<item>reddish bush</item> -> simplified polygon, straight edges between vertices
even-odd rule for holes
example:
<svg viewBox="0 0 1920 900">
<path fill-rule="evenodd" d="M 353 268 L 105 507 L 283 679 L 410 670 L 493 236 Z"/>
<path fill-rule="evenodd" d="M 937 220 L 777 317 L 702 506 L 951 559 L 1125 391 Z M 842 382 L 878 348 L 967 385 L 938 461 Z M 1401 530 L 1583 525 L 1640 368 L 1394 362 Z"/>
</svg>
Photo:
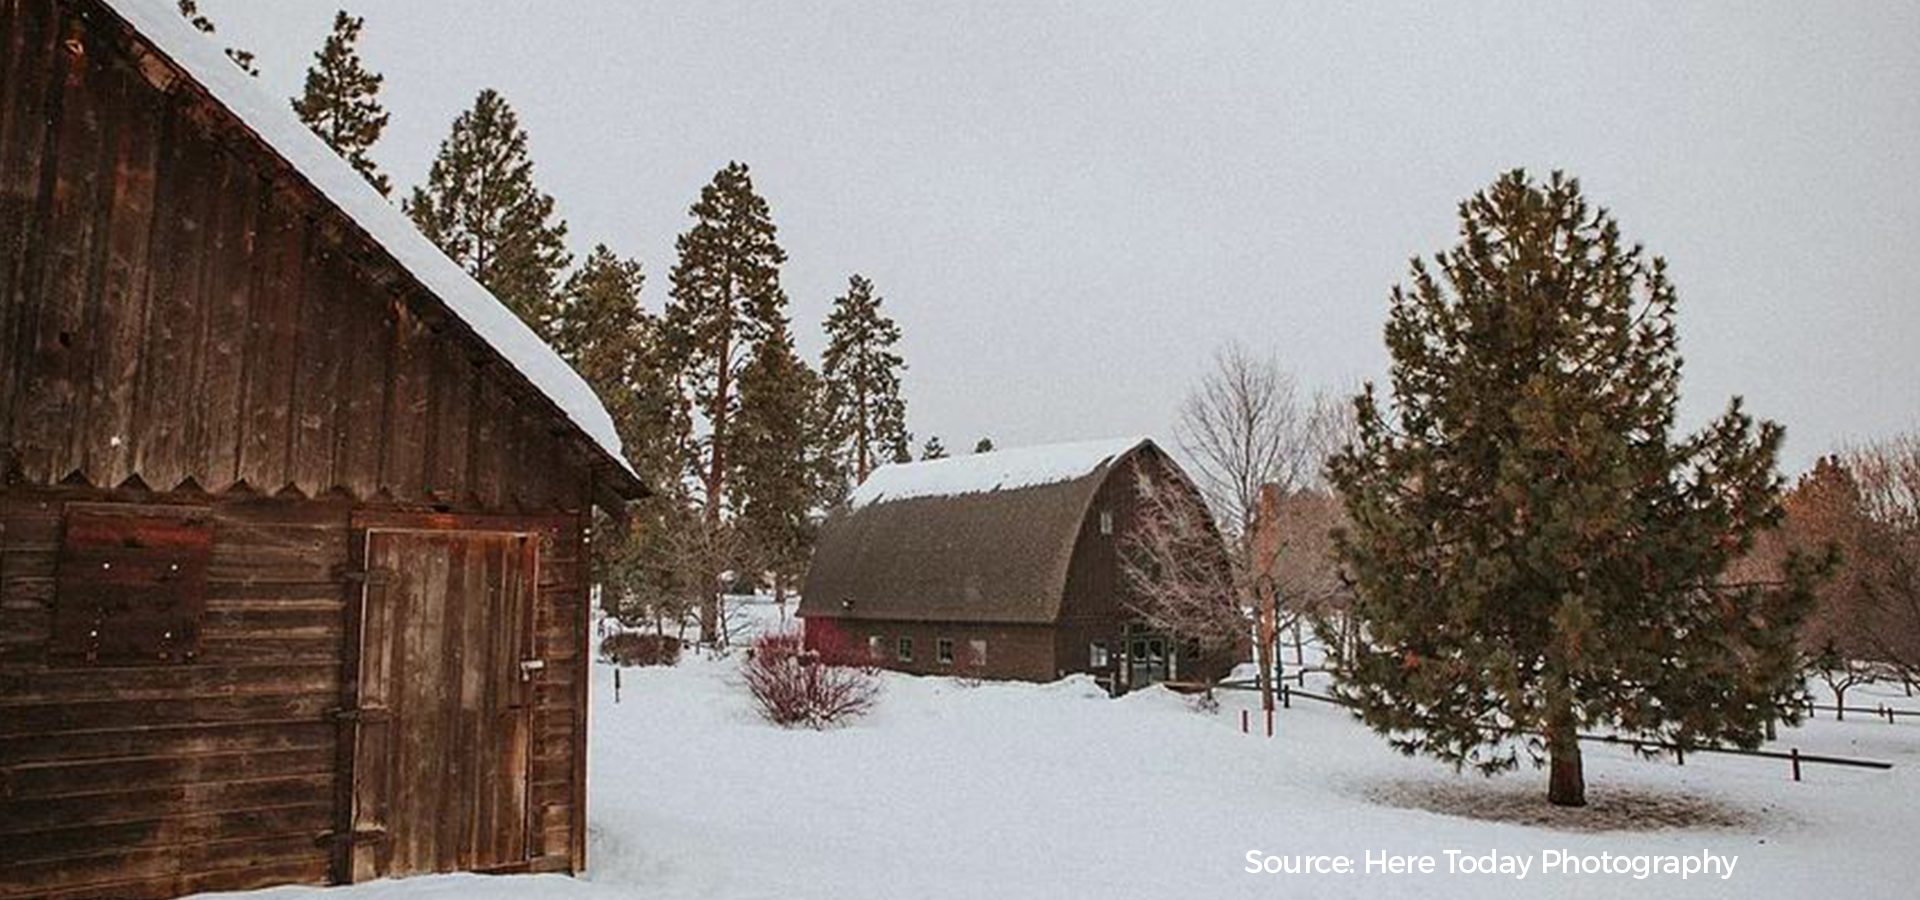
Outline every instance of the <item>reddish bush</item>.
<svg viewBox="0 0 1920 900">
<path fill-rule="evenodd" d="M 616 664 L 634 666 L 677 665 L 682 647 L 680 640 L 674 636 L 634 632 L 618 632 L 605 637 L 600 646 L 602 657 Z"/>
<path fill-rule="evenodd" d="M 880 682 L 876 669 L 835 647 L 821 648 L 809 647 L 797 630 L 767 632 L 754 639 L 743 667 L 745 683 L 767 720 L 786 727 L 802 726 L 819 729 L 860 716 L 870 710 L 878 698 Z"/>
</svg>

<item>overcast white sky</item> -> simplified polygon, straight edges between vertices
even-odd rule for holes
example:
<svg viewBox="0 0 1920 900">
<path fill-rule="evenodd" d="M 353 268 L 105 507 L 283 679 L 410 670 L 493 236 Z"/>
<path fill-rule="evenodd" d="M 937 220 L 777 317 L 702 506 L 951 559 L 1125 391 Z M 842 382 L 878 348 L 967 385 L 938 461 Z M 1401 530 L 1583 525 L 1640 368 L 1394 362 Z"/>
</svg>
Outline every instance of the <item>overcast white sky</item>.
<svg viewBox="0 0 1920 900">
<path fill-rule="evenodd" d="M 1219 343 L 1234 339 L 1279 356 L 1309 388 L 1379 378 L 1387 362 L 1380 337 L 1389 291 L 1414 253 L 1430 254 L 1452 241 L 1455 203 L 1510 167 L 1569 170 L 1636 240 L 1668 258 L 1681 293 L 1685 423 L 1696 426 L 1736 393 L 1789 428 L 1787 467 L 1795 471 L 1835 444 L 1920 426 L 1920 3 L 1360 4 L 521 2 L 353 0 L 368 64 L 384 74 L 392 125 L 374 155 L 403 188 L 418 182 L 451 121 L 483 86 L 502 90 L 530 130 L 537 177 L 570 223 L 576 253 L 603 241 L 646 265 L 650 306 L 664 303 L 673 242 L 699 189 L 728 159 L 749 162 L 791 258 L 783 276 L 804 352 L 818 354 L 821 319 L 851 271 L 872 277 L 905 332 L 911 427 L 959 449 L 988 434 L 1004 446 L 1144 432 L 1171 439 L 1178 401 Z M 267 87 L 291 96 L 336 7 L 311 0 L 200 0 L 230 41 L 257 51 Z"/>
</svg>

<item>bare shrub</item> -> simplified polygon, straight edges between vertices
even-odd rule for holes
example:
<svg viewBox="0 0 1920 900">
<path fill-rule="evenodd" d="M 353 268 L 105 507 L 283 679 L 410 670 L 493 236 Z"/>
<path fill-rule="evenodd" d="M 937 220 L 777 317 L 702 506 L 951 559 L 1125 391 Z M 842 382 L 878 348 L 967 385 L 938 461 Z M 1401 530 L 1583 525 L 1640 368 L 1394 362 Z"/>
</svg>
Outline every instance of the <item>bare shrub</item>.
<svg viewBox="0 0 1920 900">
<path fill-rule="evenodd" d="M 877 670 L 861 655 L 839 646 L 809 646 L 799 631 L 790 629 L 764 633 L 754 639 L 743 667 L 744 681 L 766 719 L 784 727 L 803 727 L 822 729 L 856 718 L 870 711 L 877 701 L 881 686 Z"/>
<path fill-rule="evenodd" d="M 601 655 L 606 660 L 623 666 L 672 666 L 678 663 L 683 643 L 675 636 L 634 632 L 617 632 L 604 638 L 600 646 Z"/>
</svg>

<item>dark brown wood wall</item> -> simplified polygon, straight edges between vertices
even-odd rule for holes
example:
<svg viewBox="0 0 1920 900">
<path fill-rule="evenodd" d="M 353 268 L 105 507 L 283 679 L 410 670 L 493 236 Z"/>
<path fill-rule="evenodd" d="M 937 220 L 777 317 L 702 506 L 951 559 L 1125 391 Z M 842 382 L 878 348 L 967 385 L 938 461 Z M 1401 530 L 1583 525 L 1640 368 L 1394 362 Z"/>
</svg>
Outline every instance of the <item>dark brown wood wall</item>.
<svg viewBox="0 0 1920 900">
<path fill-rule="evenodd" d="M 336 489 L 354 498 L 441 503 L 488 509 L 550 510 L 582 496 L 588 459 L 575 434 L 513 373 L 236 122 L 150 56 L 94 4 L 82 0 L 0 0 L 0 325 L 0 450 L 17 481 L 41 485 L 72 481 L 108 488 L 136 482 L 162 492 L 185 484 L 218 493 L 240 484 L 257 493 L 317 496 Z"/>
<path fill-rule="evenodd" d="M 869 636 L 882 636 L 886 650 L 878 662 L 884 668 L 909 673 L 1012 680 L 1047 681 L 1055 677 L 1053 626 L 1034 624 L 947 623 L 941 622 L 809 617 L 805 623 L 810 632 L 836 628 L 855 651 L 866 648 Z M 988 640 L 987 664 L 981 668 L 966 665 L 967 640 L 979 638 Z M 942 637 L 956 641 L 956 662 L 951 665 L 939 664 L 936 654 L 936 641 Z M 911 637 L 914 642 L 914 660 L 901 663 L 895 656 L 895 643 L 899 637 Z"/>
<path fill-rule="evenodd" d="M 1120 558 L 1124 540 L 1141 515 L 1136 483 L 1142 470 L 1155 479 L 1185 480 L 1173 463 L 1156 448 L 1148 448 L 1127 458 L 1106 480 L 1097 493 L 1080 528 L 1069 570 L 1059 619 L 1057 623 L 1055 655 L 1063 672 L 1089 672 L 1089 644 L 1104 640 L 1116 665 L 1120 658 L 1126 624 L 1138 618 L 1130 611 L 1131 591 L 1122 572 Z M 1204 657 L 1182 656 L 1180 679 L 1223 678 L 1237 660 L 1234 651 Z M 1098 521 L 1103 510 L 1112 512 L 1114 527 L 1112 535 L 1101 534 Z M 1204 509 L 1204 499 L 1194 490 L 1190 500 Z M 1112 674 L 1110 668 L 1095 674 Z"/>
<path fill-rule="evenodd" d="M 333 845 L 321 838 L 344 818 L 337 781 L 348 602 L 359 595 L 351 573 L 351 518 L 367 507 L 349 501 L 152 495 L 73 488 L 15 488 L 0 491 L 0 848 L 0 898 L 55 896 L 168 897 L 195 891 L 330 880 Z M 64 509 L 70 503 L 185 503 L 210 507 L 215 527 L 200 654 L 190 663 L 105 667 L 48 664 L 53 589 Z M 534 653 L 548 663 L 534 678 L 529 870 L 570 871 L 584 865 L 582 704 L 587 635 L 580 526 L 566 523 L 550 547 L 543 548 L 534 618 Z"/>
<path fill-rule="evenodd" d="M 328 878 L 333 849 L 322 837 L 341 823 L 340 710 L 355 516 L 369 511 L 557 514 L 571 523 L 542 558 L 534 649 L 549 662 L 534 684 L 532 870 L 564 871 L 584 865 L 584 710 L 587 625 L 583 530 L 594 481 L 579 438 L 530 387 L 229 116 L 151 56 L 92 0 L 0 0 L 0 849 L 0 898 L 55 896 L 150 897 Z M 49 661 L 56 562 L 67 503 L 204 505 L 215 520 L 200 654 L 190 662 L 102 668 Z"/>
</svg>

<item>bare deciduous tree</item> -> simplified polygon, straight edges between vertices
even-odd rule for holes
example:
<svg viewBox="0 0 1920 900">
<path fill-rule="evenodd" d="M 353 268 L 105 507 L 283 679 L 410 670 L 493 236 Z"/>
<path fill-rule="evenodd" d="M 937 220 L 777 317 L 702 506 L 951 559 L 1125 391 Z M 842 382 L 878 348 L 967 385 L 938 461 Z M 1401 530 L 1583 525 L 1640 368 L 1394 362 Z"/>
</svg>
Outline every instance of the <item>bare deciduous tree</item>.
<svg viewBox="0 0 1920 900">
<path fill-rule="evenodd" d="M 1295 381 L 1271 356 L 1257 357 L 1235 342 L 1216 352 L 1213 370 L 1187 394 L 1180 413 L 1179 444 L 1190 462 L 1195 481 L 1212 508 L 1230 542 L 1242 542 L 1254 526 L 1262 484 L 1278 484 L 1283 494 L 1292 492 L 1316 477 L 1319 466 L 1308 411 L 1301 406 Z"/>
<path fill-rule="evenodd" d="M 1858 576 L 1871 622 L 1866 637 L 1876 661 L 1889 668 L 1910 686 L 1920 682 L 1920 434 L 1910 433 L 1852 450 L 1841 456 L 1856 482 L 1867 527 L 1861 541 Z"/>
<path fill-rule="evenodd" d="M 1132 611 L 1156 629 L 1199 642 L 1204 650 L 1213 651 L 1237 646 L 1246 636 L 1249 625 L 1247 607 L 1240 601 L 1247 591 L 1237 578 L 1237 569 L 1225 555 L 1216 526 L 1188 486 L 1176 482 L 1172 473 L 1157 473 L 1144 465 L 1135 477 L 1137 516 L 1122 538 L 1121 572 L 1130 589 Z"/>
<path fill-rule="evenodd" d="M 1326 494 L 1322 472 L 1326 458 L 1350 439 L 1353 418 L 1348 405 L 1327 392 L 1303 401 L 1295 380 L 1270 356 L 1257 356 L 1238 344 L 1229 344 L 1215 354 L 1213 369 L 1187 395 L 1180 413 L 1179 442 L 1199 488 L 1212 510 L 1231 554 L 1233 597 L 1246 621 L 1261 599 L 1255 583 L 1259 572 L 1273 572 L 1280 607 L 1272 631 L 1293 630 L 1298 658 L 1300 613 L 1308 608 L 1329 609 L 1328 600 L 1338 596 L 1339 584 L 1327 532 L 1337 520 L 1326 519 L 1322 505 L 1290 499 Z M 1259 522 L 1262 491 L 1270 486 L 1278 494 L 1277 539 L 1266 542 L 1264 551 L 1276 558 L 1256 558 L 1254 535 Z M 1275 658 L 1272 644 L 1265 635 L 1255 646 L 1263 698 L 1270 698 Z M 1296 522 L 1289 510 L 1310 513 Z"/>
</svg>

